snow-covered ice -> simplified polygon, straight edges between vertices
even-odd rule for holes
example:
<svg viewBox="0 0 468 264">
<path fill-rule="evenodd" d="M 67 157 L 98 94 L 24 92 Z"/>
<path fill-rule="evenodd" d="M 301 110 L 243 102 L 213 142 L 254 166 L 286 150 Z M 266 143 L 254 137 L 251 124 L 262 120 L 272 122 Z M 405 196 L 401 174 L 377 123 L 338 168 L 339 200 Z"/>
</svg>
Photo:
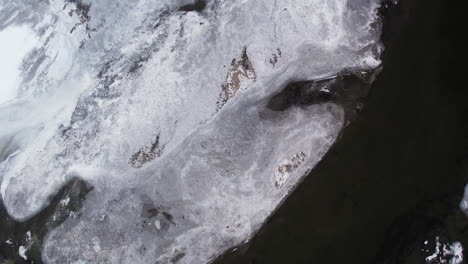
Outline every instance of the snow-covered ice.
<svg viewBox="0 0 468 264">
<path fill-rule="evenodd" d="M 8 104 L 0 104 L 0 190 L 7 212 L 18 221 L 28 219 L 46 206 L 48 200 L 69 178 L 80 177 L 94 186 L 80 212 L 47 235 L 42 249 L 45 263 L 140 263 L 167 262 L 175 258 L 180 263 L 206 263 L 228 250 L 251 238 L 266 219 L 317 163 L 335 141 L 344 124 L 344 110 L 338 105 L 330 103 L 290 108 L 279 113 L 265 107 L 269 98 L 291 81 L 328 78 L 346 71 L 369 71 L 379 66 L 382 49 L 380 42 L 379 0 L 269 0 L 209 1 L 202 12 L 179 11 L 179 7 L 191 2 L 187 0 L 163 1 L 140 0 L 136 1 L 0 0 L 0 31 L 28 28 L 28 38 L 34 38 L 18 68 L 8 64 L 9 70 L 16 72 L 15 87 L 7 98 Z"/>
<path fill-rule="evenodd" d="M 37 40 L 33 31 L 28 27 L 24 25 L 20 26 L 14 26 L 8 27 L 0 31 L 0 77 L 1 82 L 0 89 L 0 104 L 5 103 L 16 97 L 21 80 L 20 75 L 20 68 L 24 56 L 35 47 Z"/>
</svg>

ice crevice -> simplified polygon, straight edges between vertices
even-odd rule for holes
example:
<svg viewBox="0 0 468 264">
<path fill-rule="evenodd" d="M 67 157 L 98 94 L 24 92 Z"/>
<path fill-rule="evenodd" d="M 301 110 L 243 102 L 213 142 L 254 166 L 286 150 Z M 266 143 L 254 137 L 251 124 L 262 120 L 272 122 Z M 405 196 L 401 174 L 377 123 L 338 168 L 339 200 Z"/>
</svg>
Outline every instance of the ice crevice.
<svg viewBox="0 0 468 264">
<path fill-rule="evenodd" d="M 365 94 L 380 66 L 380 21 L 377 10 L 380 4 L 378 0 L 288 1 L 160 1 L 140 0 L 135 2 L 119 1 L 57 0 L 33 2 L 22 0 L 12 2 L 0 0 L 0 34 L 14 27 L 27 27 L 37 39 L 18 69 L 18 93 L 0 104 L 0 190 L 6 210 L 15 220 L 26 221 L 45 208 L 61 187 L 77 177 L 94 187 L 88 192 L 80 210 L 62 222 L 45 236 L 42 257 L 45 263 L 168 263 L 207 263 L 228 249 L 247 241 L 266 219 L 319 161 L 335 141 L 341 130 L 360 108 L 359 98 Z M 64 196 L 57 208 L 73 203 Z"/>
</svg>

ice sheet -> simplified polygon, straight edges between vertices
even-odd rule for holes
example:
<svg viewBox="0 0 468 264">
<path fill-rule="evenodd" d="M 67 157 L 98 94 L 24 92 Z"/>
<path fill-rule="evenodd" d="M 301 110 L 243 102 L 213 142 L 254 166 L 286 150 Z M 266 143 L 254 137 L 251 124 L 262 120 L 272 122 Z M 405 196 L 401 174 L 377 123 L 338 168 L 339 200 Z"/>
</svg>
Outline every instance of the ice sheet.
<svg viewBox="0 0 468 264">
<path fill-rule="evenodd" d="M 180 263 L 206 263 L 226 250 L 249 239 L 274 210 L 325 154 L 343 127 L 345 114 L 340 106 L 330 103 L 291 108 L 280 113 L 266 109 L 267 100 L 292 80 L 313 80 L 337 75 L 344 71 L 370 71 L 380 64 L 380 22 L 376 14 L 380 0 L 349 1 L 344 0 L 238 1 L 209 1 L 202 12 L 185 12 L 177 9 L 191 1 L 54 1 L 34 3 L 20 0 L 3 3 L 0 13 L 0 29 L 29 26 L 38 38 L 37 47 L 24 59 L 21 92 L 6 106 L 0 106 L 0 164 L 1 194 L 8 212 L 18 220 L 27 219 L 43 208 L 49 199 L 69 178 L 81 177 L 96 188 L 88 194 L 84 207 L 46 237 L 42 256 L 46 263 L 148 263 L 156 259 L 162 263 L 176 259 Z"/>
</svg>

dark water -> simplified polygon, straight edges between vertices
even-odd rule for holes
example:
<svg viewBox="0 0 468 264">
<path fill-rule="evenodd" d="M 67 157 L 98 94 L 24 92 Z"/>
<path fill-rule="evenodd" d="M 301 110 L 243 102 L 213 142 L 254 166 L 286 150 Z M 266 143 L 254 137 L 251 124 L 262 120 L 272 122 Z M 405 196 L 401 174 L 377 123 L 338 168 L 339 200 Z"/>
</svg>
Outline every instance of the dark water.
<svg viewBox="0 0 468 264">
<path fill-rule="evenodd" d="M 468 249 L 468 220 L 458 208 L 468 176 L 468 89 L 456 72 L 462 62 L 458 54 L 461 50 L 454 45 L 463 38 L 456 29 L 461 8 L 450 7 L 448 1 L 400 0 L 399 4 L 386 10 L 383 40 L 387 48 L 383 57 L 384 67 L 366 100 L 366 106 L 360 116 L 345 130 L 341 139 L 307 178 L 270 219 L 251 243 L 220 259 L 215 263 L 269 263 L 319 263 L 400 264 L 425 263 L 424 259 L 434 251 L 426 253 L 424 244 L 426 240 L 433 241 L 437 235 L 442 242 L 460 241 L 464 248 Z M 468 250 L 463 253 L 468 259 Z"/>
</svg>

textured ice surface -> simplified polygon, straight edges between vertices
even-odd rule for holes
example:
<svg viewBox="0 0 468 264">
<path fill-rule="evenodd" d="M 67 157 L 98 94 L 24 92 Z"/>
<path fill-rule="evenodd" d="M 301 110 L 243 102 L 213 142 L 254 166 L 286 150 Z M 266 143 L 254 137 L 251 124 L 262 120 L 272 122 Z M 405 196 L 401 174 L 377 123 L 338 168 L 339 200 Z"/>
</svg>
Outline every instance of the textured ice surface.
<svg viewBox="0 0 468 264">
<path fill-rule="evenodd" d="M 277 0 L 209 1 L 202 12 L 178 10 L 191 1 L 126 1 L 0 0 L 0 29 L 29 28 L 38 42 L 21 63 L 19 85 L 14 99 L 0 105 L 0 164 L 1 194 L 9 214 L 19 220 L 27 219 L 43 208 L 50 197 L 69 179 L 79 176 L 94 186 L 81 211 L 46 236 L 42 257 L 46 263 L 206 263 L 226 250 L 247 240 L 333 144 L 344 123 L 344 110 L 332 103 L 290 108 L 279 113 L 265 108 L 268 99 L 292 80 L 313 80 L 336 75 L 344 71 L 372 70 L 380 64 L 380 30 L 377 16 L 378 0 Z"/>
<path fill-rule="evenodd" d="M 34 32 L 26 26 L 15 27 L 14 25 L 6 28 L 0 32 L 0 57 L 2 61 L 0 64 L 0 80 L 2 80 L 0 91 L 0 104 L 5 103 L 15 97 L 19 86 L 20 71 L 19 70 L 23 57 L 34 47 L 36 40 L 34 36 Z"/>
</svg>

